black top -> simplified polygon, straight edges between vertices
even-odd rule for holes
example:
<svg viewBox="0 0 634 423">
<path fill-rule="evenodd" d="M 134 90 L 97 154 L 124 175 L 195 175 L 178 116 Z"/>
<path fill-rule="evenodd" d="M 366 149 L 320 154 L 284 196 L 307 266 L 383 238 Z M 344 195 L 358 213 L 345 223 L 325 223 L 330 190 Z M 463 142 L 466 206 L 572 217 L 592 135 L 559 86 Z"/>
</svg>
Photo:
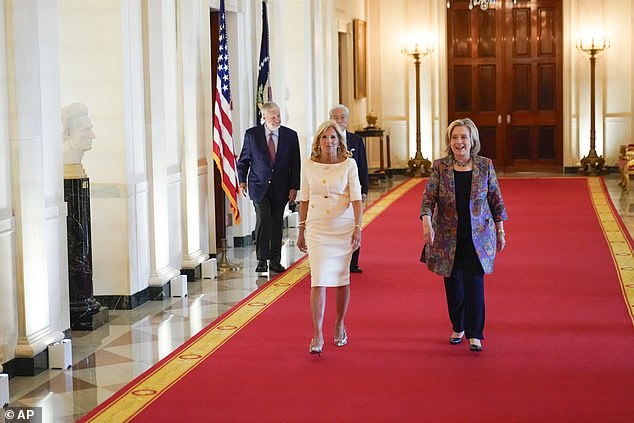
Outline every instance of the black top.
<svg viewBox="0 0 634 423">
<path fill-rule="evenodd" d="M 458 219 L 457 237 L 471 237 L 471 224 L 469 202 L 470 204 L 470 196 L 472 177 L 472 171 L 454 171 L 455 179 L 455 188 L 456 204 Z"/>
</svg>

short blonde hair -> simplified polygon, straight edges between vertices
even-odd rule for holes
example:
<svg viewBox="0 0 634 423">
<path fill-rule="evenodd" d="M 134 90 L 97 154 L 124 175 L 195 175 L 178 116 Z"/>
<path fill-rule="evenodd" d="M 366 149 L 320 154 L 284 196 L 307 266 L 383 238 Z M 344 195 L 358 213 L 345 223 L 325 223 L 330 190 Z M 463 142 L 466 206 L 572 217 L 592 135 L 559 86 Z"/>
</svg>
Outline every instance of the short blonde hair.
<svg viewBox="0 0 634 423">
<path fill-rule="evenodd" d="M 352 157 L 352 153 L 349 152 L 347 148 L 345 138 L 342 130 L 334 120 L 330 119 L 321 124 L 317 129 L 313 138 L 311 150 L 311 159 L 316 159 L 321 157 L 320 139 L 324 132 L 330 128 L 334 128 L 336 133 L 339 140 L 339 144 L 337 149 L 337 153 L 339 157 Z"/>
<path fill-rule="evenodd" d="M 451 148 L 451 135 L 453 131 L 456 127 L 461 126 L 467 127 L 470 133 L 471 144 L 470 155 L 473 157 L 477 155 L 481 149 L 481 145 L 479 136 L 479 132 L 474 122 L 469 118 L 465 118 L 461 119 L 457 119 L 450 123 L 447 129 L 445 138 L 446 150 L 446 154 L 453 156 L 453 152 Z"/>
</svg>

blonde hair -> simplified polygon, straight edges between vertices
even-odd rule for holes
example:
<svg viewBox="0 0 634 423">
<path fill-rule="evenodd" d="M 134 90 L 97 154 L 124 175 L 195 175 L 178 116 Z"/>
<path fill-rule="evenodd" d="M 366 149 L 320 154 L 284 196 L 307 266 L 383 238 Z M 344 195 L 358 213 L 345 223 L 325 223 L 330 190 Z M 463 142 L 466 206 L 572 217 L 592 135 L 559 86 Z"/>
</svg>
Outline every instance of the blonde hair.
<svg viewBox="0 0 634 423">
<path fill-rule="evenodd" d="M 337 150 L 338 157 L 352 157 L 352 153 L 348 151 L 342 129 L 339 126 L 334 120 L 330 119 L 321 124 L 317 129 L 313 138 L 311 149 L 311 159 L 316 159 L 321 157 L 320 139 L 324 132 L 330 128 L 334 128 L 336 133 L 339 140 L 339 144 Z"/>
<path fill-rule="evenodd" d="M 470 155 L 473 157 L 477 155 L 481 148 L 481 146 L 478 129 L 474 122 L 468 118 L 461 119 L 457 119 L 450 123 L 447 129 L 446 134 L 445 140 L 446 148 L 446 154 L 454 156 L 451 147 L 451 136 L 452 132 L 456 127 L 461 126 L 468 128 L 472 145 L 471 144 Z"/>
</svg>

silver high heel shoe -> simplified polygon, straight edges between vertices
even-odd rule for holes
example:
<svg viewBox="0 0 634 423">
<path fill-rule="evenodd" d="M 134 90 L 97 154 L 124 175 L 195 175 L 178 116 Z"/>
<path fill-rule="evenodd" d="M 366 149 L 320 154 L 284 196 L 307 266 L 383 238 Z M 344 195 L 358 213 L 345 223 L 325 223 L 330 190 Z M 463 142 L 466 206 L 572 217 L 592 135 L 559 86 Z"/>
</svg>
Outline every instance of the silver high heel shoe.
<svg viewBox="0 0 634 423">
<path fill-rule="evenodd" d="M 321 354 L 324 342 L 323 343 L 323 339 L 319 345 L 314 345 L 313 343 L 314 339 L 312 339 L 310 344 L 309 347 L 309 353 L 312 354 Z"/>
<path fill-rule="evenodd" d="M 344 326 L 344 330 L 343 337 L 341 338 L 335 337 L 334 340 L 334 345 L 338 347 L 342 347 L 346 345 L 348 342 L 348 338 L 346 329 Z"/>
</svg>

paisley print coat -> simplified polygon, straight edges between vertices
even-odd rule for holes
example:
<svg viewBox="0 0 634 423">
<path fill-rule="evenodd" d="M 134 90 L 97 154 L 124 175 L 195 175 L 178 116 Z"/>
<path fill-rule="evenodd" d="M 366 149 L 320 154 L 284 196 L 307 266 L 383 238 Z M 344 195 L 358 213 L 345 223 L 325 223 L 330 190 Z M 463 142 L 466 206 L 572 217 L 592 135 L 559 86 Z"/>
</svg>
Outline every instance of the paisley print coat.
<svg viewBox="0 0 634 423">
<path fill-rule="evenodd" d="M 432 215 L 432 225 L 435 235 L 433 243 L 430 247 L 427 262 L 428 269 L 437 274 L 447 277 L 451 275 L 456 250 L 458 219 L 456 208 L 455 185 L 453 159 L 450 155 L 434 161 L 432 172 L 423 195 L 420 213 L 420 218 L 425 215 Z M 470 208 L 473 243 L 485 274 L 490 274 L 493 268 L 496 251 L 497 236 L 495 225 L 496 221 L 507 220 L 507 215 L 495 171 L 491 159 L 475 155 L 473 159 L 473 168 L 470 198 L 469 204 Z"/>
</svg>

